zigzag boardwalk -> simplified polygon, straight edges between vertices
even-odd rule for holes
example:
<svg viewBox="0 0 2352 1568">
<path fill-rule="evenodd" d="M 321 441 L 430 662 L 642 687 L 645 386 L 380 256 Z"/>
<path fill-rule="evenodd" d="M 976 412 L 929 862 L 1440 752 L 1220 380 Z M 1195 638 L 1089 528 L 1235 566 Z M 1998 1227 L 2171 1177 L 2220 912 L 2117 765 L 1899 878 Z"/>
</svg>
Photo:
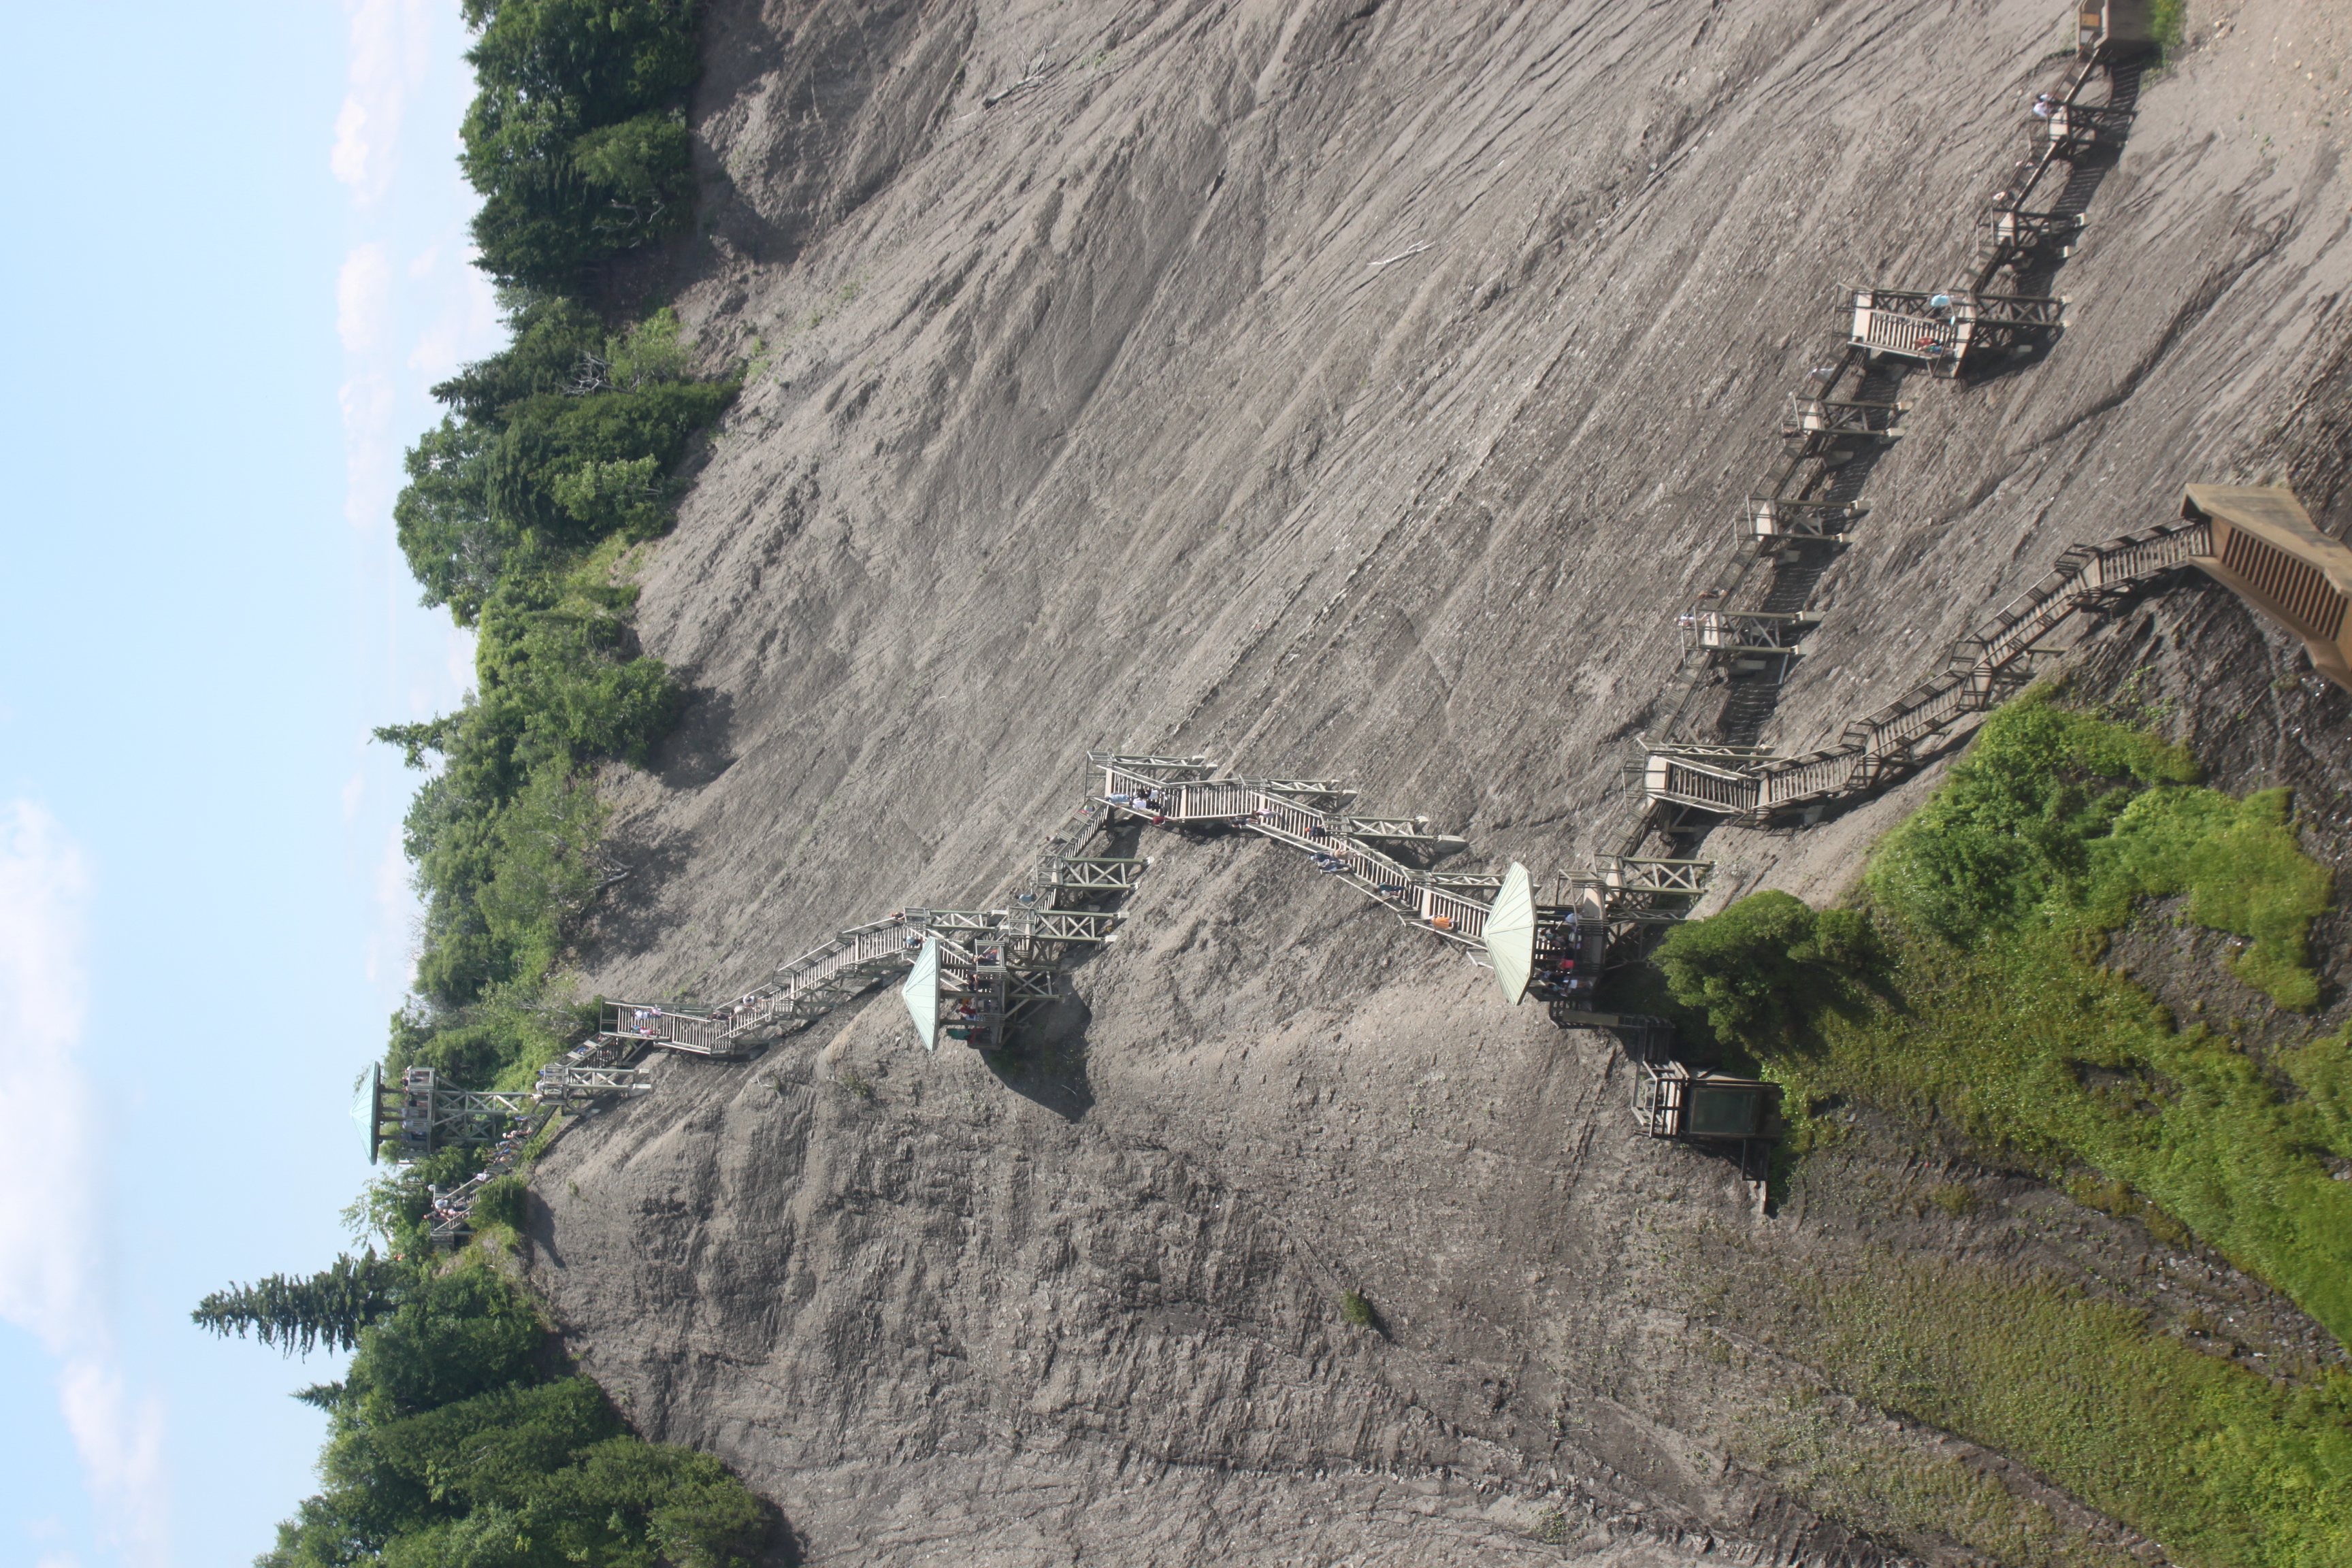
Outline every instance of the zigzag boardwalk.
<svg viewBox="0 0 2352 1568">
<path fill-rule="evenodd" d="M 480 1173 L 453 1189 L 435 1192 L 433 1238 L 446 1247 L 469 1234 L 472 1207 L 483 1186 L 516 1167 L 521 1150 L 559 1109 L 582 1109 L 651 1089 L 642 1063 L 655 1049 L 717 1060 L 740 1059 L 810 1025 L 889 979 L 907 976 L 903 996 L 928 1049 L 942 1036 L 983 1050 L 1003 1047 L 1011 1026 L 1026 1011 L 1062 994 L 1062 976 L 1075 960 L 1115 940 L 1121 913 L 1093 906 L 1122 897 L 1135 887 L 1150 860 L 1083 852 L 1112 828 L 1108 813 L 1087 806 L 1055 826 L 1022 887 L 1002 909 L 908 908 L 837 933 L 723 1005 L 709 1007 L 623 1002 L 604 1005 L 597 1035 L 541 1070 L 531 1091 L 438 1091 L 445 1108 L 415 1126 L 439 1130 L 438 1136 L 409 1137 L 410 1124 L 387 1115 L 380 1082 L 371 1150 L 390 1142 L 397 1159 L 412 1160 L 448 1143 L 497 1142 L 494 1156 Z M 412 1068 L 407 1094 L 421 1103 L 436 1092 L 430 1072 Z M 418 1110 L 394 1105 L 415 1122 Z"/>
<path fill-rule="evenodd" d="M 2063 331 L 2065 300 L 2047 291 L 2050 279 L 2081 239 L 2084 210 L 2128 134 L 2148 38 L 2136 21 L 2096 6 L 2078 28 L 2082 45 L 2062 84 L 2031 104 L 2029 150 L 1980 213 L 1972 258 L 1963 279 L 1939 290 L 1861 285 L 1844 292 L 1845 332 L 1841 357 L 1815 373 L 1815 386 L 1790 399 L 1783 459 L 1742 503 L 1735 550 L 1706 591 L 1678 616 L 1686 652 L 1628 770 L 1645 804 L 1621 840 L 1625 853 L 1638 853 L 1656 834 L 1686 847 L 1717 819 L 1758 826 L 1791 810 L 1817 817 L 1825 807 L 1882 787 L 1922 763 L 1933 744 L 2029 678 L 2042 638 L 2073 616 L 2100 609 L 2121 588 L 2196 558 L 2200 537 L 2193 523 L 2170 525 L 2066 553 L 2051 575 L 1948 655 L 1945 666 L 1889 706 L 1848 723 L 1837 745 L 1789 758 L 1759 745 L 1807 632 L 1820 621 L 1808 605 L 1822 573 L 1869 509 L 1861 498 L 1871 467 L 1889 445 L 1912 435 L 1901 385 L 1909 370 L 1963 384 L 2037 352 Z M 1719 687 L 1724 697 L 1710 719 L 1701 700 Z M 2105 83 L 2103 101 L 2089 101 L 2094 84 Z"/>
<path fill-rule="evenodd" d="M 1134 889 L 1149 859 L 1084 852 L 1098 837 L 1132 825 L 1249 832 L 1304 854 L 1310 865 L 1490 970 L 1508 1001 L 1539 997 L 1561 1026 L 1613 1028 L 1634 1065 L 1633 1110 L 1644 1132 L 1733 1150 L 1759 1198 L 1763 1152 L 1776 1131 L 1769 1085 L 1701 1071 L 1673 1058 L 1673 1029 L 1659 1018 L 1591 1011 L 1591 988 L 1605 967 L 1638 959 L 1706 892 L 1711 861 L 1641 853 L 1654 835 L 1686 846 L 1717 822 L 1806 821 L 1908 773 L 1962 726 L 2026 683 L 2058 630 L 2171 570 L 2194 563 L 2296 633 L 2325 673 L 2352 685 L 2352 552 L 2318 533 L 2288 491 L 2191 487 L 2179 521 L 2065 552 L 2047 575 L 1948 650 L 1942 666 L 1888 705 L 1849 721 L 1835 746 L 1784 757 L 1757 744 L 1818 615 L 1808 607 L 1823 570 L 1870 509 L 1860 498 L 1878 457 L 1911 432 L 1906 370 L 1964 384 L 1997 361 L 2029 357 L 2063 331 L 2065 300 L 2045 289 L 2084 231 L 2084 212 L 2129 132 L 2148 37 L 2113 2 L 2082 13 L 2080 58 L 2060 88 L 2035 100 L 2029 152 L 1985 208 L 1965 280 L 1939 291 L 1858 286 L 1843 293 L 1844 344 L 1785 408 L 1781 458 L 1741 503 L 1733 552 L 1676 620 L 1685 648 L 1630 772 L 1644 800 L 1620 848 L 1539 898 L 1525 866 L 1496 872 L 1437 869 L 1469 846 L 1418 816 L 1374 816 L 1351 810 L 1356 793 L 1331 780 L 1227 776 L 1205 757 L 1089 752 L 1089 803 L 1052 835 L 1022 890 L 995 910 L 906 909 L 837 932 L 721 1006 L 609 1004 L 597 1034 L 519 1093 L 447 1089 L 414 1069 L 396 1091 L 376 1084 L 371 1139 L 409 1160 L 451 1143 L 498 1143 L 485 1171 L 436 1200 L 435 1238 L 447 1245 L 466 1233 L 474 1199 L 557 1110 L 646 1091 L 650 1050 L 730 1060 L 784 1038 L 894 977 L 927 1049 L 942 1036 L 986 1050 L 1002 1048 L 1021 1013 L 1056 995 L 1073 961 L 1116 940 L 1121 914 L 1103 906 Z"/>
</svg>

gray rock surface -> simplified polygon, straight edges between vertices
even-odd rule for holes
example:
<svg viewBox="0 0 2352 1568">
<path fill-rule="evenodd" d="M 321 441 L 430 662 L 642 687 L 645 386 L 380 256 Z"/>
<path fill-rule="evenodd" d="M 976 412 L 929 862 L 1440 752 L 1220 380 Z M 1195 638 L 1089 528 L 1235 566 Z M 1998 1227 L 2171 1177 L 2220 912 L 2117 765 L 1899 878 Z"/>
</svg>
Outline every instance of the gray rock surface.
<svg viewBox="0 0 2352 1568">
<path fill-rule="evenodd" d="M 910 902 L 960 905 L 1001 887 L 1076 798 L 1087 747 L 1202 751 L 1252 770 L 1348 776 L 1370 809 L 1427 812 L 1489 864 L 1574 867 L 1622 821 L 1622 763 L 1678 653 L 1671 612 L 1731 548 L 1738 500 L 1770 460 L 1781 403 L 1837 342 L 1840 285 L 1949 282 L 1972 250 L 1974 216 L 2023 142 L 2022 101 L 2063 70 L 2055 4 L 1486 4 L 715 1 L 697 106 L 705 231 L 636 280 L 672 290 L 712 359 L 755 363 L 670 537 L 643 561 L 642 637 L 698 693 L 656 773 L 614 779 L 618 844 L 638 868 L 581 957 L 600 992 L 720 996 L 837 929 Z M 748 1067 L 666 1063 L 657 1095 L 569 1134 L 540 1169 L 533 1268 L 577 1351 L 650 1435 L 711 1448 L 779 1505 L 779 1563 L 1683 1563 L 1704 1561 L 1982 1561 L 1945 1522 L 1837 1488 L 1834 1474 L 1960 1467 L 2105 1563 L 2136 1541 L 2002 1458 L 1830 1398 L 1799 1361 L 1703 1328 L 1701 1240 L 1790 1269 L 1838 1270 L 1868 1241 L 1826 1186 L 1767 1219 L 1727 1163 L 1634 1136 L 1613 1041 L 1503 1006 L 1486 977 L 1261 844 L 1161 837 L 1125 940 L 1082 971 L 1050 1052 L 1016 1069 L 918 1049 L 887 1001 L 849 1011 Z M 2341 445 L 2347 272 L 2341 13 L 2249 0 L 2143 89 L 2138 125 L 2062 279 L 2072 325 L 2048 356 L 1973 386 L 1919 385 L 1913 430 L 1870 478 L 1871 513 L 1814 599 L 1828 616 L 1767 738 L 1801 748 L 1907 686 L 1951 636 L 2042 574 L 2061 549 L 2168 518 L 2184 480 L 2291 474 L 2334 525 L 2352 516 Z M 1726 893 L 1769 884 L 1827 898 L 1934 775 L 1805 833 L 1716 835 Z M 2249 690 L 2291 657 L 2223 595 L 2195 601 Z M 1858 1138 L 1855 1158 L 1908 1182 L 1915 1156 Z M 1783 1413 L 1801 1393 L 1820 1426 L 1798 1455 Z M 2304 720 L 2341 739 L 2342 700 L 2312 695 Z M 1374 1330 L 1339 1319 L 1343 1289 L 1372 1300 Z M 1970 1246 L 2024 1247 L 1989 1216 Z"/>
</svg>

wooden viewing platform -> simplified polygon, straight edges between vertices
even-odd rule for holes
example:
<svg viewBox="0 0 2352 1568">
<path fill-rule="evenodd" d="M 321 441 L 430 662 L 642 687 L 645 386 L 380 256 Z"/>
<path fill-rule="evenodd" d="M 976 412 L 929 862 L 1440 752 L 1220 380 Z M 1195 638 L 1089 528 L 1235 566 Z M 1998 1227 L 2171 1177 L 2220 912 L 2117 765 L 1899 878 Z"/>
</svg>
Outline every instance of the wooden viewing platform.
<svg viewBox="0 0 2352 1568">
<path fill-rule="evenodd" d="M 2210 547 L 2192 563 L 2235 592 L 2270 619 L 2296 637 L 2317 671 L 2340 687 L 2352 689 L 2352 548 L 2319 531 L 2290 488 L 2190 485 L 2183 495 L 2181 517 L 2210 530 Z"/>
<path fill-rule="evenodd" d="M 1751 494 L 1743 502 L 1742 525 L 1746 537 L 1764 547 L 1781 542 L 1813 541 L 1843 543 L 1848 536 L 1836 526 L 1865 516 L 1870 509 L 1862 503 Z"/>
<path fill-rule="evenodd" d="M 1843 462 L 1867 443 L 1890 444 L 1904 436 L 1903 418 L 1915 405 L 1909 401 L 1843 400 L 1790 394 L 1780 431 L 1797 456 Z"/>
<path fill-rule="evenodd" d="M 2063 329 L 2064 297 L 1999 294 L 1958 288 L 1939 291 L 1900 290 L 1870 287 L 1851 289 L 1852 313 L 1848 343 L 1874 356 L 1893 355 L 1925 363 L 1937 377 L 1952 377 L 1971 354 L 1992 351 L 2023 353 Z"/>
<path fill-rule="evenodd" d="M 1816 612 L 1778 612 L 1696 610 L 1677 617 L 1678 626 L 1711 656 L 1738 670 L 1761 670 L 1769 658 L 1779 658 L 1785 670 L 1787 661 L 1801 655 L 1803 638 L 1818 626 L 1822 617 Z"/>
<path fill-rule="evenodd" d="M 2080 215 L 2024 211 L 2013 206 L 1995 205 L 1984 214 L 1978 261 L 1988 268 L 2044 264 L 2071 258 L 2087 224 Z"/>
<path fill-rule="evenodd" d="M 2117 150 L 2127 139 L 2135 116 L 2133 111 L 2061 101 L 2046 116 L 2034 121 L 2035 142 L 2058 157 L 2074 163 L 2098 152 Z"/>
</svg>

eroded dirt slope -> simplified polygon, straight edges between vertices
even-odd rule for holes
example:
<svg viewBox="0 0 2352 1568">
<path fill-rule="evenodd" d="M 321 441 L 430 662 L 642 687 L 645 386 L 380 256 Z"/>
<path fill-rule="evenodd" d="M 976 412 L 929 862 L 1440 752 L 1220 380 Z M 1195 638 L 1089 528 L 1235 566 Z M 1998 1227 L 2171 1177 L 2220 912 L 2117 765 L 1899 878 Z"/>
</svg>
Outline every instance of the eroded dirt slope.
<svg viewBox="0 0 2352 1568">
<path fill-rule="evenodd" d="M 711 352 L 758 367 L 644 580 L 643 637 L 698 693 L 656 775 L 619 782 L 620 840 L 639 868 L 584 957 L 606 994 L 719 996 L 848 922 L 995 890 L 1076 798 L 1087 748 L 1203 752 L 1251 771 L 1349 777 L 1370 809 L 1419 811 L 1473 838 L 1475 860 L 1570 868 L 1614 837 L 1625 751 L 1679 653 L 1672 614 L 1730 548 L 1738 500 L 1770 460 L 1782 399 L 1831 355 L 1841 283 L 1948 283 L 1973 249 L 1972 217 L 2023 142 L 2022 100 L 2062 71 L 2057 5 L 1858 4 L 716 3 L 695 120 L 706 179 L 704 234 L 648 267 Z M 789 1524 L 778 1557 L 832 1563 L 1684 1563 L 1698 1556 L 1968 1557 L 1936 1519 L 1823 1485 L 1836 1468 L 1966 1465 L 2084 1541 L 2130 1542 L 2016 1466 L 1855 1409 L 1799 1458 L 1770 1432 L 1809 1369 L 1695 1331 L 1695 1236 L 1799 1269 L 1840 1269 L 1862 1240 L 1827 1195 L 1766 1220 L 1726 1164 L 1634 1137 L 1613 1042 L 1503 1007 L 1486 978 L 1257 843 L 1171 838 L 1045 1059 L 1001 1078 L 971 1056 L 922 1054 L 885 999 L 741 1068 L 670 1065 L 656 1097 L 570 1136 L 541 1168 L 538 1272 L 580 1351 L 652 1435 L 712 1448 L 774 1499 Z M 2338 19 L 2284 2 L 2200 20 L 2178 69 L 2143 88 L 2138 124 L 2061 280 L 2072 325 L 2045 358 L 1972 387 L 1917 386 L 1913 431 L 1871 475 L 1872 512 L 1814 600 L 1828 617 L 1767 739 L 1804 746 L 1908 685 L 1943 644 L 2068 546 L 2168 517 L 2182 481 L 2287 473 L 2340 524 L 2344 250 Z M 1804 835 L 1717 835 L 1724 886 L 1832 893 L 1932 776 Z M 2201 611 L 2246 690 L 2266 689 L 2291 657 L 2223 596 Z M 1343 1288 L 1372 1299 L 1376 1331 L 1340 1321 Z M 2343 702 L 2314 696 L 2305 721 L 2341 737 Z"/>
</svg>

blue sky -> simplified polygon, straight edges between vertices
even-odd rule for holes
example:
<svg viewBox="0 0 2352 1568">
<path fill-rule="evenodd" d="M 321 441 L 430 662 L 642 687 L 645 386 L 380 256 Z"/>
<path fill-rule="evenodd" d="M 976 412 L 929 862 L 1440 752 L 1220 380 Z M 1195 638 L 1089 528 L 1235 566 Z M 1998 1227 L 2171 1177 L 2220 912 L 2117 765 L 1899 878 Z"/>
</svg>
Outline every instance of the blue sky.
<svg viewBox="0 0 2352 1568">
<path fill-rule="evenodd" d="M 338 1368 L 199 1334 L 185 1314 L 222 1282 L 321 1267 L 345 1246 L 336 1214 L 368 1174 L 350 1095 L 405 985 L 415 919 L 396 839 L 410 776 L 366 730 L 450 706 L 470 679 L 470 647 L 441 616 L 419 609 L 391 536 L 400 451 L 435 415 L 425 387 L 499 342 L 488 289 L 464 262 L 470 198 L 451 161 L 467 82 L 456 0 L 253 0 L 209 5 L 15 6 L 4 181 L 14 240 L 3 254 L 19 353 L 0 385 L 8 483 L 0 495 L 0 568 L 13 623 L 0 680 L 0 1568 L 245 1563 L 312 1483 L 323 1418 L 286 1394 Z"/>
</svg>

